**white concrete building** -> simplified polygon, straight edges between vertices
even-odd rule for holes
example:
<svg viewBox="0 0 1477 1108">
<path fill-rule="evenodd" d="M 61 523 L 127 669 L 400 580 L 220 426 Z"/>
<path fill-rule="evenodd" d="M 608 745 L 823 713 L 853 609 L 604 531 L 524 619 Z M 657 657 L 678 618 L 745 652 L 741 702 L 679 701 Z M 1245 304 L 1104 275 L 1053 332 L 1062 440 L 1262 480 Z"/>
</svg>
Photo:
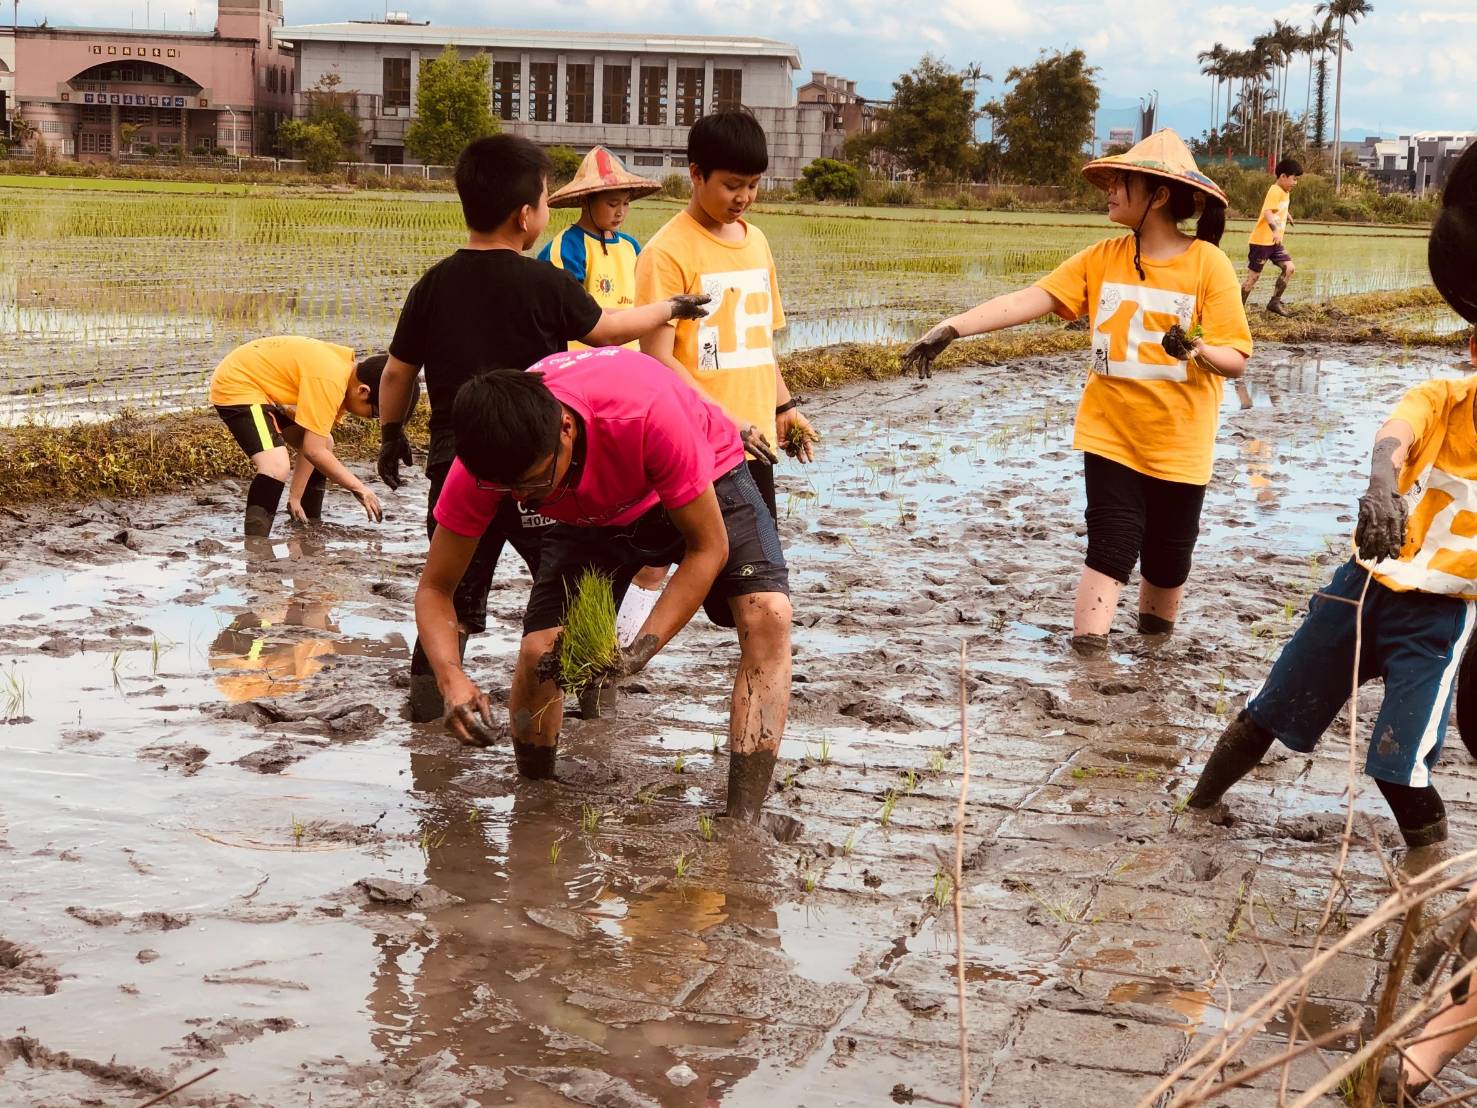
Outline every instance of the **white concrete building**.
<svg viewBox="0 0 1477 1108">
<path fill-rule="evenodd" d="M 326 74 L 338 75 L 338 91 L 352 93 L 365 135 L 366 159 L 394 164 L 408 160 L 403 136 L 414 111 L 420 65 L 453 44 L 466 58 L 482 51 L 490 55 L 491 107 L 506 129 L 546 146 L 566 144 L 581 152 L 598 143 L 608 146 L 636 170 L 652 177 L 685 170 L 686 131 L 704 112 L 739 104 L 751 109 L 769 134 L 771 181 L 789 183 L 810 160 L 832 153 L 838 142 L 829 105 L 797 103 L 793 81 L 802 61 L 795 45 L 763 38 L 662 35 L 444 27 L 412 22 L 393 12 L 386 21 L 336 23 L 279 28 L 275 36 L 295 47 L 298 90 L 311 90 Z"/>
</svg>

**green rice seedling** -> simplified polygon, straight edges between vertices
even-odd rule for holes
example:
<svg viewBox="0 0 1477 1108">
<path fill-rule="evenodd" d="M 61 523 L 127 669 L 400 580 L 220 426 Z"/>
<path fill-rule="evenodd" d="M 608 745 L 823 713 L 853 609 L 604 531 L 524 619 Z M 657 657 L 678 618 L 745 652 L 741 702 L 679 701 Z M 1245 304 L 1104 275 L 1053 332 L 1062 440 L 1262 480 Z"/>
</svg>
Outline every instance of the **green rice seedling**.
<svg viewBox="0 0 1477 1108">
<path fill-rule="evenodd" d="M 468 809 L 467 819 L 468 823 L 476 825 L 479 822 L 480 816 L 478 809 L 474 806 L 473 806 Z"/>
<path fill-rule="evenodd" d="M 685 769 L 685 754 L 682 752 L 678 752 L 674 759 L 673 770 L 674 774 L 683 774 Z"/>
<path fill-rule="evenodd" d="M 704 841 L 712 842 L 714 835 L 714 821 L 710 814 L 704 813 L 699 815 L 698 822 L 699 832 Z"/>
<path fill-rule="evenodd" d="M 883 827 L 888 827 L 897 799 L 897 793 L 893 790 L 888 790 L 884 800 L 880 815 L 880 822 Z"/>
<path fill-rule="evenodd" d="M 852 854 L 858 840 L 859 829 L 853 828 L 849 832 L 842 846 L 842 850 L 843 856 L 848 857 Z"/>
<path fill-rule="evenodd" d="M 912 794 L 916 789 L 918 781 L 916 770 L 910 766 L 903 775 L 906 794 Z"/>
<path fill-rule="evenodd" d="M 820 747 L 820 761 L 822 765 L 826 765 L 830 763 L 831 757 L 831 742 L 829 737 L 822 736 Z"/>
<path fill-rule="evenodd" d="M 28 686 L 24 677 L 12 666 L 0 679 L 0 704 L 3 704 L 5 718 L 17 718 L 25 715 L 28 698 Z"/>
<path fill-rule="evenodd" d="M 592 836 L 598 833 L 604 814 L 598 808 L 584 803 L 581 810 L 581 829 L 584 834 Z"/>
<path fill-rule="evenodd" d="M 567 692 L 577 695 L 593 684 L 600 684 L 614 672 L 619 660 L 619 648 L 615 632 L 616 610 L 610 577 L 593 570 L 585 570 L 575 584 L 558 645 L 558 684 Z"/>
<path fill-rule="evenodd" d="M 676 879 L 680 880 L 686 877 L 689 866 L 689 860 L 685 851 L 678 855 L 674 861 L 674 875 Z"/>
<path fill-rule="evenodd" d="M 945 767 L 945 756 L 943 750 L 935 750 L 930 753 L 928 761 L 928 767 L 931 772 L 938 773 L 942 772 Z"/>
<path fill-rule="evenodd" d="M 712 735 L 712 753 L 715 758 L 721 753 L 721 743 L 718 735 Z"/>
<path fill-rule="evenodd" d="M 292 823 L 291 828 L 295 846 L 300 846 L 306 830 L 305 825 L 294 815 L 292 818 Z"/>
<path fill-rule="evenodd" d="M 940 870 L 935 872 L 933 879 L 933 888 L 932 897 L 937 907 L 941 910 L 948 905 L 953 893 L 953 878 Z"/>
<path fill-rule="evenodd" d="M 816 871 L 812 870 L 808 870 L 803 874 L 802 885 L 803 891 L 807 894 L 812 893 L 816 888 L 818 881 L 818 875 Z"/>
<path fill-rule="evenodd" d="M 1176 798 L 1171 810 L 1175 813 L 1182 813 L 1187 809 L 1190 796 L 1188 792 Z"/>
<path fill-rule="evenodd" d="M 548 851 L 548 857 L 551 867 L 557 867 L 558 862 L 562 848 L 561 840 L 556 839 L 550 845 Z"/>
<path fill-rule="evenodd" d="M 450 832 L 444 829 L 439 830 L 433 827 L 423 827 L 419 841 L 419 846 L 423 855 L 428 858 L 432 852 L 444 845 Z"/>
</svg>

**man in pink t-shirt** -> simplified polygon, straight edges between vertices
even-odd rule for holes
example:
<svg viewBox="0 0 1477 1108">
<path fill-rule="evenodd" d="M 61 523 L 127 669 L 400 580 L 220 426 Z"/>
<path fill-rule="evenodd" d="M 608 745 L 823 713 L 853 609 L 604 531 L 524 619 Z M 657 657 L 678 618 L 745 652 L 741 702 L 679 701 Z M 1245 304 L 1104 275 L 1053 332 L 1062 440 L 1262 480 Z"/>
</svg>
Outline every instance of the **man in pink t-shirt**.
<svg viewBox="0 0 1477 1108">
<path fill-rule="evenodd" d="M 788 575 L 775 524 L 745 465 L 744 441 L 728 416 L 659 363 L 635 350 L 604 348 L 551 356 L 524 370 L 496 370 L 471 380 L 457 394 L 453 416 L 457 454 L 435 510 L 437 525 L 416 597 L 417 628 L 448 710 L 447 727 L 465 743 L 485 746 L 491 739 L 489 701 L 460 667 L 453 592 L 503 499 L 510 496 L 555 521 L 544 537 L 540 567 L 529 598 L 509 706 L 517 765 L 522 776 L 552 777 L 562 716 L 562 692 L 536 672 L 560 632 L 570 595 L 583 570 L 596 569 L 612 578 L 618 603 L 633 575 L 644 565 L 679 563 L 632 645 L 621 652 L 620 676 L 636 674 L 703 606 L 714 623 L 736 627 L 741 651 L 730 716 L 729 817 L 756 820 L 770 781 L 788 710 L 791 663 Z"/>
</svg>

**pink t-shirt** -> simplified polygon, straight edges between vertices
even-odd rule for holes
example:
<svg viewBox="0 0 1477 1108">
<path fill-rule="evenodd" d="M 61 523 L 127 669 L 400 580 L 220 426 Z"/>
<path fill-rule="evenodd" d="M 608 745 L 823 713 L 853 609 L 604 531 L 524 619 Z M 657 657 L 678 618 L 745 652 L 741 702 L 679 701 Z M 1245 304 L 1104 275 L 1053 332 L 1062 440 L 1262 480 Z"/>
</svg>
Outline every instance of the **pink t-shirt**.
<svg viewBox="0 0 1477 1108">
<path fill-rule="evenodd" d="M 743 461 L 744 453 L 737 428 L 719 407 L 705 399 L 663 364 L 639 352 L 622 348 L 603 348 L 551 355 L 531 366 L 529 372 L 541 372 L 552 394 L 583 421 L 584 465 L 573 487 L 560 487 L 537 507 L 549 519 L 581 526 L 618 527 L 633 522 L 652 507 L 680 508 L 690 503 L 717 478 Z M 451 467 L 434 512 L 437 523 L 464 537 L 480 536 L 493 518 L 504 494 L 480 488 L 458 457 Z"/>
</svg>

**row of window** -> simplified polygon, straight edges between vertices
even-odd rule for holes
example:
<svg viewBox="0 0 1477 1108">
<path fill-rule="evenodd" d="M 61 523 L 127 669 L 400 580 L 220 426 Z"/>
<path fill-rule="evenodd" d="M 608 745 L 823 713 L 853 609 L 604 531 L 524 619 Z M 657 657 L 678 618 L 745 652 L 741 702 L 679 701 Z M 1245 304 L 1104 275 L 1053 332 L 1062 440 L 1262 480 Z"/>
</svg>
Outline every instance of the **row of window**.
<svg viewBox="0 0 1477 1108">
<path fill-rule="evenodd" d="M 165 48 L 162 52 L 160 47 L 151 48 L 142 46 L 133 47 L 125 45 L 121 47 L 114 45 L 91 45 L 91 54 L 96 55 L 123 56 L 150 57 L 162 57 L 175 58 L 179 56 L 179 50 L 172 48 Z"/>
<path fill-rule="evenodd" d="M 556 121 L 557 62 L 532 62 L 529 66 L 529 88 L 522 89 L 522 62 L 497 60 L 493 64 L 493 110 L 502 120 L 520 120 L 523 95 L 529 97 L 529 119 L 542 122 Z M 665 65 L 639 66 L 637 115 L 640 126 L 665 126 L 668 106 L 668 69 Z M 594 64 L 574 63 L 566 65 L 565 121 L 572 123 L 594 123 Z M 602 121 L 611 124 L 630 124 L 631 66 L 606 65 L 603 72 Z M 703 114 L 705 97 L 705 70 L 701 67 L 678 67 L 676 71 L 675 124 L 689 127 Z M 410 58 L 384 58 L 382 103 L 386 108 L 410 106 Z M 742 69 L 714 69 L 714 109 L 738 108 L 742 101 Z"/>
<path fill-rule="evenodd" d="M 83 132 L 80 137 L 81 144 L 80 149 L 81 153 L 111 154 L 113 146 L 112 132 Z"/>
<path fill-rule="evenodd" d="M 80 90 L 106 91 L 105 86 L 112 83 L 143 83 L 155 85 L 185 85 L 198 89 L 198 85 L 183 74 L 166 65 L 146 61 L 142 62 L 118 62 L 97 64 L 86 69 L 70 82 L 73 88 Z"/>
</svg>

